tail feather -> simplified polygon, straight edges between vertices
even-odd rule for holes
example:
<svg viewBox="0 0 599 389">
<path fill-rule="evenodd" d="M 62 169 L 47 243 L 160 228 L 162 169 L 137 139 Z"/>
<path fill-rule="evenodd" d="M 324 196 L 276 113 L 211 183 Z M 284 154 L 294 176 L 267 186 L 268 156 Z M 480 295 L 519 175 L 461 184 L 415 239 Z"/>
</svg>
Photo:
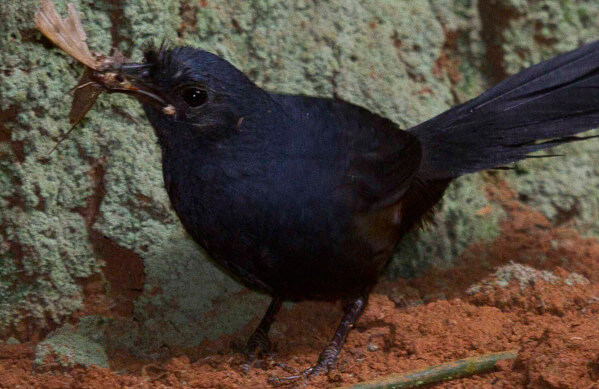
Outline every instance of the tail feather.
<svg viewBox="0 0 599 389">
<path fill-rule="evenodd" d="M 586 131 L 599 126 L 599 41 L 598 41 L 533 66 L 503 81 L 473 100 L 457 106 L 434 118 L 408 130 L 418 138 L 423 146 L 423 161 L 419 174 L 428 179 L 440 179 L 453 178 L 463 174 L 499 167 L 528 157 L 530 153 L 565 143 L 582 140 L 589 137 L 574 137 L 576 133 Z"/>
</svg>

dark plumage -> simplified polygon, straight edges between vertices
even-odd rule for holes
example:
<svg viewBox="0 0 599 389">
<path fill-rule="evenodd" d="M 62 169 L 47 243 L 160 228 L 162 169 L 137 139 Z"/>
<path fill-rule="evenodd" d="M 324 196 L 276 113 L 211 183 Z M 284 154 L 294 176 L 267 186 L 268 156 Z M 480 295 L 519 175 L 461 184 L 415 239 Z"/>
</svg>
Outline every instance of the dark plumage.
<svg viewBox="0 0 599 389">
<path fill-rule="evenodd" d="M 158 137 L 162 152 L 165 185 L 173 206 L 186 230 L 220 266 L 247 286 L 274 297 L 268 313 L 248 343 L 251 363 L 255 351 L 263 351 L 269 346 L 266 335 L 282 300 L 343 299 L 348 303 L 345 316 L 332 341 L 322 353 L 316 366 L 305 371 L 309 375 L 332 367 L 350 329 L 363 310 L 369 292 L 402 236 L 421 221 L 441 198 L 449 182 L 460 175 L 501 166 L 525 158 L 531 152 L 578 139 L 571 136 L 599 125 L 599 43 L 594 43 L 532 67 L 508 79 L 478 97 L 407 131 L 401 131 L 395 124 L 360 107 L 338 100 L 265 93 L 232 65 L 213 54 L 187 47 L 147 51 L 144 66 L 125 65 L 116 71 L 134 86 L 112 89 L 138 96 Z M 163 111 L 165 102 L 175 108 L 175 115 Z"/>
</svg>

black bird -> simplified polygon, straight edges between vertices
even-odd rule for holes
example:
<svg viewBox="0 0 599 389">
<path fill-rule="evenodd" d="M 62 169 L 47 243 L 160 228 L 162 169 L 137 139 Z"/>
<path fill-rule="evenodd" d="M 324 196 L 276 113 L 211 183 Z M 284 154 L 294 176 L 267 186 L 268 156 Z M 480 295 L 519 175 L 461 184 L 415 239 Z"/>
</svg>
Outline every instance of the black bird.
<svg viewBox="0 0 599 389">
<path fill-rule="evenodd" d="M 257 86 L 232 65 L 214 54 L 190 47 L 148 49 L 143 62 L 111 69 L 120 85 L 110 85 L 110 91 L 130 93 L 140 100 L 161 146 L 165 187 L 174 208 L 186 230 L 224 270 L 251 289 L 273 296 L 267 312 L 248 344 L 247 370 L 258 353 L 268 350 L 267 333 L 283 300 L 343 300 L 347 303 L 341 324 L 315 364 L 303 373 L 308 376 L 332 368 L 350 330 L 363 311 L 370 291 L 401 238 L 424 219 L 439 201 L 451 180 L 465 174 L 498 167 L 526 158 L 533 152 L 580 139 L 574 134 L 599 126 L 599 41 L 541 63 L 516 74 L 477 97 L 407 131 L 400 130 L 396 124 L 365 109 L 340 100 L 268 93 Z M 105 79 L 105 73 L 96 72 L 96 79 Z"/>
</svg>

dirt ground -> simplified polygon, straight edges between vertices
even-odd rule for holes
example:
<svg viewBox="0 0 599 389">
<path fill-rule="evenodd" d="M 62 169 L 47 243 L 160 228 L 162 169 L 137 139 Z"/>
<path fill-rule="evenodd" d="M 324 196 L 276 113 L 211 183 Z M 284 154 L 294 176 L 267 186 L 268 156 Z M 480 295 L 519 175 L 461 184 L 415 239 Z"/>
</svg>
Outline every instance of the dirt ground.
<svg viewBox="0 0 599 389">
<path fill-rule="evenodd" d="M 444 272 L 436 271 L 418 279 L 381 282 L 371 297 L 367 310 L 350 336 L 338 362 L 338 370 L 297 386 L 308 388 L 332 388 L 457 359 L 492 352 L 516 349 L 519 353 L 516 360 L 501 363 L 495 372 L 439 384 L 434 388 L 599 388 L 599 249 L 598 240 L 583 238 L 562 219 L 558 226 L 516 200 L 511 190 L 502 182 L 489 175 L 488 195 L 504 206 L 509 216 L 502 225 L 503 234 L 492 243 L 474 245 L 468 249 L 459 266 Z M 275 353 L 246 376 L 240 372 L 242 339 L 225 339 L 190 350 L 172 350 L 173 357 L 162 361 L 137 360 L 122 352 L 111 352 L 111 368 L 77 367 L 67 371 L 49 368 L 42 371 L 33 368 L 34 344 L 0 345 L 0 388 L 246 388 L 270 387 L 266 380 L 273 376 L 283 376 L 312 364 L 331 335 L 341 315 L 341 306 L 324 303 L 302 303 L 281 312 L 271 334 Z M 505 284 L 505 274 L 511 275 L 512 281 Z M 530 268 L 551 271 L 552 276 Z M 494 272 L 502 266 L 503 276 Z"/>
</svg>

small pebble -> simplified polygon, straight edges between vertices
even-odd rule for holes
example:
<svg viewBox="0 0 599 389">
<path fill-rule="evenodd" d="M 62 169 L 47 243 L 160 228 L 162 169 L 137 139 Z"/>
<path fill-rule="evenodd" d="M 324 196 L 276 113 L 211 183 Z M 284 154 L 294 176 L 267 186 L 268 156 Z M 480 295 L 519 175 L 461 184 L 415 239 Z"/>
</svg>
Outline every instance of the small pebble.
<svg viewBox="0 0 599 389">
<path fill-rule="evenodd" d="M 22 343 L 17 339 L 13 337 L 11 337 L 6 340 L 6 344 L 10 345 L 14 345 Z"/>
</svg>

